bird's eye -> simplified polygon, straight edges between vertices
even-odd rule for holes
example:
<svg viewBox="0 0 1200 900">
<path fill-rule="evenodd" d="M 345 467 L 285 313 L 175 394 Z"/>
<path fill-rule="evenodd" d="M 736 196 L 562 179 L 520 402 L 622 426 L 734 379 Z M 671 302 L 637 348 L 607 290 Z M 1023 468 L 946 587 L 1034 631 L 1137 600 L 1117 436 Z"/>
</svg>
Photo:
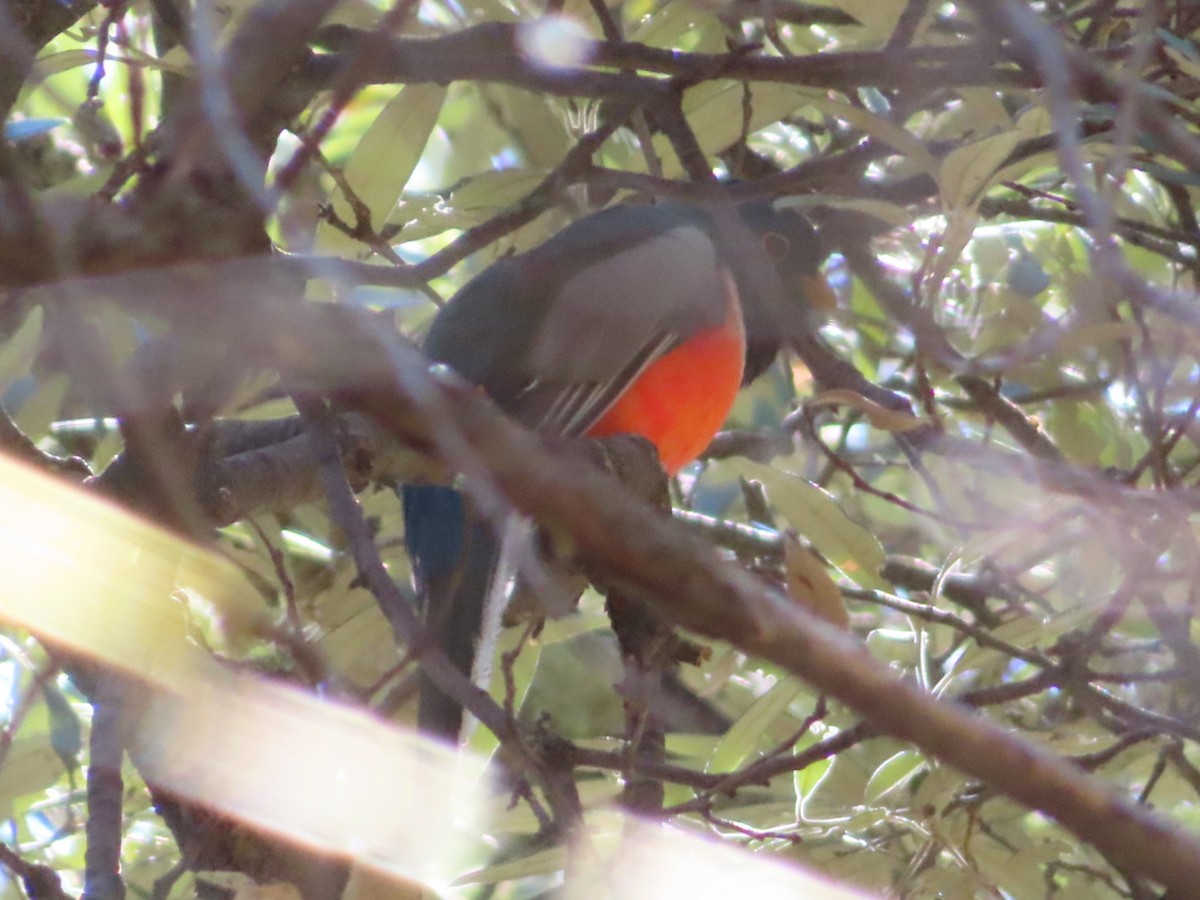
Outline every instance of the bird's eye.
<svg viewBox="0 0 1200 900">
<path fill-rule="evenodd" d="M 777 232 L 766 232 L 761 238 L 764 249 L 769 257 L 774 261 L 778 262 L 786 258 L 791 253 L 791 245 L 788 239 L 783 235 Z"/>
</svg>

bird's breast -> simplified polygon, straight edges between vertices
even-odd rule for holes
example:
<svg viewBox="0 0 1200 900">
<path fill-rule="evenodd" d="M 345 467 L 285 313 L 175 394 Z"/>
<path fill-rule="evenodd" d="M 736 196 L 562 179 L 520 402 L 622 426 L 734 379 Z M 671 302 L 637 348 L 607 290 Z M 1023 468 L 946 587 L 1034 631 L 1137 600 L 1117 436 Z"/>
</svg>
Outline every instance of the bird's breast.
<svg viewBox="0 0 1200 900">
<path fill-rule="evenodd" d="M 643 435 L 656 446 L 664 469 L 672 475 L 698 457 L 724 423 L 740 388 L 745 360 L 745 332 L 736 287 L 731 276 L 724 271 L 727 316 L 720 325 L 697 332 L 649 365 L 587 433 L 592 437 L 629 433 Z"/>
</svg>

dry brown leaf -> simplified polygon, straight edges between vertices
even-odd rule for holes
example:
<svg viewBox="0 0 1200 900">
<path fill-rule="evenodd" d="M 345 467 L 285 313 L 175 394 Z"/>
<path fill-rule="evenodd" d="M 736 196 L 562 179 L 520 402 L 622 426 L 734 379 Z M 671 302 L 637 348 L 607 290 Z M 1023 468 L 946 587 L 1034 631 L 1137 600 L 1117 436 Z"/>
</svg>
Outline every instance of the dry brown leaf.
<svg viewBox="0 0 1200 900">
<path fill-rule="evenodd" d="M 824 565 L 817 556 L 803 546 L 794 532 L 784 532 L 784 568 L 789 596 L 795 601 L 828 622 L 844 629 L 848 628 L 849 618 L 840 590 L 829 575 Z"/>
</svg>

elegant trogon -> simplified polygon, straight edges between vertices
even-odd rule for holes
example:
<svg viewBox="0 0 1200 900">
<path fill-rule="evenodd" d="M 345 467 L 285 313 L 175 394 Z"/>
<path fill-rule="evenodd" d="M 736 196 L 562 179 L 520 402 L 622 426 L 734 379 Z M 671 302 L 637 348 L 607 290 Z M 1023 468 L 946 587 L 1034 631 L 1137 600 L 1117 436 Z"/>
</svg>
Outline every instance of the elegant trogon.
<svg viewBox="0 0 1200 900">
<path fill-rule="evenodd" d="M 498 406 L 530 429 L 559 435 L 596 437 L 635 432 L 654 442 L 665 470 L 673 475 L 702 452 L 724 421 L 740 387 L 766 370 L 782 343 L 774 317 L 752 287 L 761 280 L 745 276 L 746 261 L 723 251 L 718 230 L 704 210 L 679 203 L 650 206 L 617 206 L 583 217 L 534 250 L 498 261 L 468 283 L 436 315 L 424 344 L 427 355 L 483 388 Z M 498 540 L 490 526 L 476 518 L 460 493 L 445 487 L 409 485 L 404 490 L 406 540 L 430 631 L 457 666 L 469 674 L 497 556 Z M 762 243 L 786 290 L 811 307 L 826 307 L 833 297 L 819 270 L 823 255 L 816 232 L 800 214 L 759 202 L 738 207 L 743 221 Z M 461 726 L 461 709 L 427 682 L 422 687 L 418 722 L 425 731 L 454 740 Z"/>
</svg>

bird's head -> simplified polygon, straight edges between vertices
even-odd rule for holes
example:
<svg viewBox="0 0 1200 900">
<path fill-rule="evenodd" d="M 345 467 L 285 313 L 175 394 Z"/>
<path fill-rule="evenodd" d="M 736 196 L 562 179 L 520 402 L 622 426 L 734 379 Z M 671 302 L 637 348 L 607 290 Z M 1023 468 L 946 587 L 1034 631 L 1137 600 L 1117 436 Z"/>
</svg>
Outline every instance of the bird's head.
<svg viewBox="0 0 1200 900">
<path fill-rule="evenodd" d="M 799 302 L 810 316 L 830 313 L 836 309 L 836 296 L 821 271 L 821 267 L 828 254 L 817 231 L 805 216 L 794 208 L 778 208 L 769 201 L 756 201 L 739 206 L 740 216 L 761 245 L 767 257 L 773 262 L 786 296 Z M 784 340 L 782 324 L 771 311 L 770 306 L 752 293 L 743 292 L 743 307 L 747 336 L 746 383 L 758 376 L 770 365 Z"/>
<path fill-rule="evenodd" d="M 739 208 L 742 219 L 759 240 L 767 256 L 774 262 L 786 290 L 799 290 L 810 308 L 818 312 L 828 313 L 836 309 L 836 297 L 820 270 L 829 251 L 823 246 L 820 236 L 809 220 L 795 208 L 778 208 L 768 201 L 746 203 Z"/>
</svg>

